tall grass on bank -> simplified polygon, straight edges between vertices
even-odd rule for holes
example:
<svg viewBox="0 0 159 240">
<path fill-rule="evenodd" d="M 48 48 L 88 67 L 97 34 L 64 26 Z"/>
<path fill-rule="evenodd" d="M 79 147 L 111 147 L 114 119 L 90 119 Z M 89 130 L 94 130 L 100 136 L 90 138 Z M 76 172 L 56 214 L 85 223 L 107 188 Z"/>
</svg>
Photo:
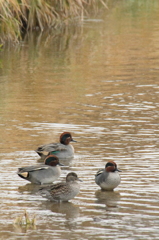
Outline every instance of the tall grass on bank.
<svg viewBox="0 0 159 240">
<path fill-rule="evenodd" d="M 103 0 L 97 1 L 99 0 L 1 0 L 0 3 L 0 42 L 3 43 L 6 41 L 13 41 L 17 42 L 21 40 L 22 34 L 28 31 L 31 31 L 35 29 L 43 30 L 49 28 L 54 28 L 62 24 L 67 24 L 72 19 L 82 17 L 84 12 L 87 13 L 87 9 L 96 5 L 98 5 L 100 1 L 106 8 L 106 5 Z"/>
<path fill-rule="evenodd" d="M 0 41 L 3 42 L 7 40 L 17 40 L 20 38 L 21 32 L 22 23 L 21 19 L 22 13 L 20 4 L 16 1 L 10 0 L 1 0 L 0 3 Z"/>
</svg>

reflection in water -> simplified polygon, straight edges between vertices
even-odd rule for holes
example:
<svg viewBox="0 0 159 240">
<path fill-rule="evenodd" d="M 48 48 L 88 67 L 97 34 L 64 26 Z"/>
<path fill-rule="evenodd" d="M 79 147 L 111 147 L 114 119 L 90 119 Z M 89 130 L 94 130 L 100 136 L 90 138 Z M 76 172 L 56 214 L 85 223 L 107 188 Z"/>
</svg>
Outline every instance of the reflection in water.
<svg viewBox="0 0 159 240">
<path fill-rule="evenodd" d="M 36 230 L 36 225 L 32 227 L 33 226 L 22 226 L 14 224 L 14 232 L 20 234 L 18 233 L 23 233 L 24 235 L 22 236 L 28 235 L 26 233 L 30 231 Z"/>
<path fill-rule="evenodd" d="M 41 206 L 40 206 L 42 210 L 47 210 L 45 209 L 52 211 L 54 213 L 63 214 L 67 220 L 68 219 L 73 218 L 77 218 L 79 215 L 79 207 L 74 205 L 72 202 L 62 202 L 60 203 L 47 201 L 43 201 Z"/>
<path fill-rule="evenodd" d="M 98 200 L 95 202 L 98 203 L 105 204 L 107 208 L 114 208 L 118 206 L 118 202 L 120 201 L 120 194 L 119 192 L 111 191 L 107 191 L 97 190 L 95 193 L 95 195 Z"/>
<path fill-rule="evenodd" d="M 18 187 L 18 192 L 22 194 L 25 192 L 28 194 L 34 194 L 38 193 L 39 189 L 42 185 L 38 185 L 29 183 L 28 184 L 21 186 Z"/>
</svg>

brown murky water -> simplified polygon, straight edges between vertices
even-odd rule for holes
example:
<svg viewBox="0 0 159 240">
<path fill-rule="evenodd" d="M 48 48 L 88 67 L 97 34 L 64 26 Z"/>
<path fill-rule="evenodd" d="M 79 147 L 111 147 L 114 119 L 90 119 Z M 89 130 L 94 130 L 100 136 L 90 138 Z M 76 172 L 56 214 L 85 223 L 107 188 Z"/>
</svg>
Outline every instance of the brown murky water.
<svg viewBox="0 0 159 240">
<path fill-rule="evenodd" d="M 0 52 L 0 150 L 0 239 L 108 239 L 159 239 L 159 160 L 159 130 L 158 126 L 159 118 L 159 9 L 159 1 L 112 1 L 108 11 L 101 11 L 97 16 L 85 20 L 82 26 L 73 27 L 61 34 L 53 36 L 47 33 L 42 36 L 32 36 L 19 47 L 12 48 Z M 30 184 L 16 175 L 17 168 L 21 166 L 39 164 L 38 157 L 34 151 L 40 144 L 58 141 L 59 134 L 64 131 L 70 131 L 78 142 L 74 144 L 76 154 L 72 161 L 66 161 L 59 180 L 62 180 L 69 171 L 75 171 L 82 180 L 80 194 L 68 203 L 51 203 L 36 194 L 37 187 Z M 99 188 L 94 181 L 94 175 L 99 168 L 103 167 L 108 160 L 114 160 L 122 171 L 121 175 L 122 181 L 118 188 L 112 193 L 101 192 Z M 23 213 L 25 208 L 31 216 L 36 213 L 37 228 L 14 226 L 13 222 L 16 217 Z"/>
</svg>

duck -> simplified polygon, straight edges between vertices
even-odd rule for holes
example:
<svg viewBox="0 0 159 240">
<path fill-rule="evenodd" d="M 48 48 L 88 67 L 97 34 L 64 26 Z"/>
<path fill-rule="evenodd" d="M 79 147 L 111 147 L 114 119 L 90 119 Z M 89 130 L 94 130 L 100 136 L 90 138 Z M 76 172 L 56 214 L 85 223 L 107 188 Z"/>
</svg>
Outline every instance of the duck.
<svg viewBox="0 0 159 240">
<path fill-rule="evenodd" d="M 60 139 L 59 143 L 51 143 L 39 146 L 35 151 L 41 158 L 44 158 L 50 154 L 56 155 L 59 159 L 64 159 L 73 158 L 74 156 L 74 147 L 69 143 L 72 142 L 77 142 L 72 137 L 71 133 L 69 132 L 64 132 L 60 135 Z"/>
<path fill-rule="evenodd" d="M 117 168 L 117 164 L 113 161 L 110 161 L 106 163 L 105 168 L 106 169 L 102 169 L 98 170 L 98 171 L 95 176 L 95 181 L 97 185 L 99 185 L 102 190 L 108 191 L 112 191 L 120 184 L 121 180 L 119 173 L 120 172 L 122 171 Z"/>
<path fill-rule="evenodd" d="M 61 168 L 59 167 L 64 165 L 60 163 L 58 157 L 54 155 L 50 155 L 46 157 L 44 164 L 23 167 L 18 169 L 17 173 L 19 177 L 20 177 L 31 182 L 31 183 L 36 184 L 42 185 L 45 184 L 49 184 L 55 181 L 61 174 Z"/>
<path fill-rule="evenodd" d="M 39 189 L 39 193 L 44 197 L 50 200 L 51 201 L 60 202 L 64 202 L 69 201 L 69 200 L 74 198 L 79 192 L 80 190 L 80 186 L 78 182 L 79 181 L 83 181 L 79 179 L 76 173 L 72 172 L 71 172 L 67 174 L 66 178 L 66 182 L 62 182 L 48 186 L 44 187 Z"/>
</svg>

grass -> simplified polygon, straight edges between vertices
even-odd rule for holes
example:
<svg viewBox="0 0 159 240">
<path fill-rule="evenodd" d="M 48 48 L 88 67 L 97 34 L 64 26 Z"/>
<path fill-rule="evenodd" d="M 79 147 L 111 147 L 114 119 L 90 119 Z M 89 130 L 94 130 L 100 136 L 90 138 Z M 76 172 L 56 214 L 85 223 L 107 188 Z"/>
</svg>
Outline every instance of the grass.
<svg viewBox="0 0 159 240">
<path fill-rule="evenodd" d="M 36 224 L 36 219 L 34 215 L 32 219 L 30 218 L 29 217 L 27 211 L 25 210 L 23 214 L 17 217 L 16 218 L 14 221 L 14 225 L 17 226 L 21 227 L 25 227 L 29 228 L 27 227 L 35 228 Z"/>
<path fill-rule="evenodd" d="M 22 38 L 22 34 L 31 31 L 38 29 L 38 30 L 43 31 L 49 28 L 56 28 L 63 24 L 67 25 L 71 19 L 82 19 L 84 14 L 87 14 L 90 8 L 98 7 L 100 1 L 103 5 L 103 6 L 107 7 L 103 0 L 97 1 L 99 0 L 1 0 L 0 3 L 0 44 L 4 44 L 6 41 L 13 42 L 19 42 Z"/>
</svg>

